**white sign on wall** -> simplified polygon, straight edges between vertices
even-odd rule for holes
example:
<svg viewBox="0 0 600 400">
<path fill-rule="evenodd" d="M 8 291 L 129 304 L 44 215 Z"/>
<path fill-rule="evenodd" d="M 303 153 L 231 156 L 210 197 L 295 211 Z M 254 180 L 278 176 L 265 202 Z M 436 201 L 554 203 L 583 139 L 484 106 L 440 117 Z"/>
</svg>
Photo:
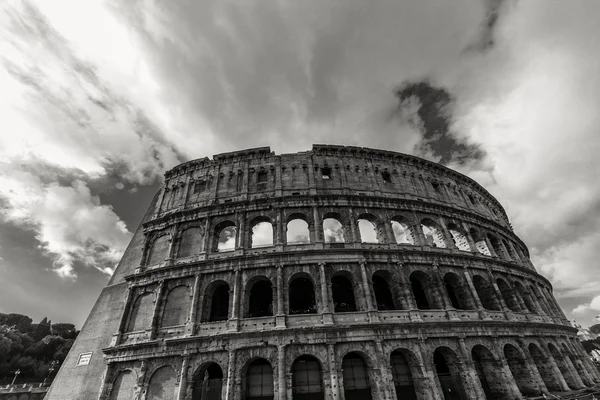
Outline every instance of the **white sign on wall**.
<svg viewBox="0 0 600 400">
<path fill-rule="evenodd" d="M 92 356 L 92 352 L 87 352 L 89 353 L 83 353 L 79 354 L 78 360 L 77 362 L 77 366 L 85 366 L 89 365 Z"/>
</svg>

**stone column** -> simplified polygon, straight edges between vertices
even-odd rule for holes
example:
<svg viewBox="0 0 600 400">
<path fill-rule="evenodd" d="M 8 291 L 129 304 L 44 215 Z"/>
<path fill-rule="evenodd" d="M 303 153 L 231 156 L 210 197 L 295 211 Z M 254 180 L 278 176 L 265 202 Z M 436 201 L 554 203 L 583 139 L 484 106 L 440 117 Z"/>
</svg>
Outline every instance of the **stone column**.
<svg viewBox="0 0 600 400">
<path fill-rule="evenodd" d="M 430 244 L 428 244 L 423 231 L 420 221 L 416 221 L 418 222 L 413 226 L 415 234 L 416 234 L 416 238 L 415 238 L 417 242 L 416 245 L 424 246 Z"/>
<path fill-rule="evenodd" d="M 322 222 L 320 219 L 319 211 L 317 206 L 313 206 L 312 209 L 313 213 L 314 229 L 314 242 L 322 244 L 324 240 L 323 237 L 323 227 Z"/>
<path fill-rule="evenodd" d="M 284 304 L 284 293 L 285 289 L 283 274 L 283 264 L 278 264 L 276 269 L 277 273 L 277 285 L 276 289 L 277 295 L 277 301 L 276 324 L 276 328 L 286 328 L 286 322 Z"/>
<path fill-rule="evenodd" d="M 381 378 L 379 381 L 379 391 L 384 397 L 382 398 L 391 400 L 396 399 L 395 392 L 391 370 L 390 360 L 386 356 L 382 344 L 381 340 L 375 340 L 376 358 L 378 360 L 377 364 L 381 366 L 379 375 Z"/>
<path fill-rule="evenodd" d="M 328 343 L 327 346 L 329 373 L 331 381 L 331 400 L 340 400 L 340 381 L 339 381 L 337 365 L 335 355 L 335 348 L 333 343 Z"/>
<path fill-rule="evenodd" d="M 459 346 L 463 360 L 463 364 L 464 370 L 460 372 L 461 377 L 466 385 L 467 396 L 473 400 L 485 399 L 486 397 L 484 392 L 478 375 L 475 369 L 474 364 L 471 358 L 471 355 L 466 346 L 464 338 L 458 338 Z M 471 390 L 468 390 L 470 386 Z"/>
<path fill-rule="evenodd" d="M 182 366 L 180 374 L 180 380 L 178 389 L 178 393 L 177 400 L 185 400 L 187 387 L 187 372 L 189 364 L 189 355 L 184 355 L 182 363 Z"/>
<path fill-rule="evenodd" d="M 286 384 L 286 374 L 285 351 L 285 345 L 279 345 L 277 354 L 278 366 L 278 400 L 286 400 L 287 395 Z"/>
<path fill-rule="evenodd" d="M 239 328 L 240 309 L 239 311 L 240 304 L 241 284 L 241 271 L 239 267 L 235 269 L 234 281 L 233 298 L 231 304 L 231 316 L 228 322 L 228 331 L 237 331 Z"/>
<path fill-rule="evenodd" d="M 141 362 L 140 371 L 136 384 L 136 389 L 135 399 L 143 400 L 145 398 L 148 386 L 146 382 L 146 377 L 148 366 L 147 360 L 142 359 Z"/>
<path fill-rule="evenodd" d="M 227 377 L 226 391 L 225 394 L 225 400 L 233 400 L 235 396 L 236 391 L 242 390 L 235 384 L 237 375 L 236 366 L 236 350 L 230 348 L 228 356 Z"/>
<path fill-rule="evenodd" d="M 129 319 L 129 314 L 131 313 L 132 303 L 134 298 L 133 294 L 135 290 L 133 286 L 128 285 L 126 296 L 124 303 L 124 307 L 119 324 L 119 327 L 116 333 L 112 337 L 110 345 L 111 347 L 120 344 L 122 334 L 126 331 L 127 327 L 127 323 Z"/>
<path fill-rule="evenodd" d="M 522 340 L 518 340 L 519 344 L 521 350 L 525 357 L 525 363 L 531 377 L 534 381 L 535 385 L 538 387 L 539 391 L 545 394 L 549 394 L 549 392 L 540 374 L 540 373 L 525 344 Z"/>
<path fill-rule="evenodd" d="M 175 243 L 177 239 L 178 225 L 174 225 L 168 233 L 169 237 L 168 243 L 169 243 L 167 254 L 165 261 L 170 261 L 174 259 L 175 257 L 175 249 L 176 251 Z"/>
<path fill-rule="evenodd" d="M 203 246 L 202 250 L 204 253 L 208 253 L 212 251 L 211 247 L 210 249 L 211 244 L 211 240 L 213 236 L 213 233 L 211 229 L 210 220 L 211 220 L 210 216 L 206 216 L 205 219 L 204 233 L 203 242 Z"/>
<path fill-rule="evenodd" d="M 349 206 L 347 214 L 347 221 L 346 221 L 349 226 L 350 230 L 350 238 L 344 237 L 346 243 L 353 243 L 360 244 L 361 242 L 360 232 L 356 218 L 353 209 Z"/>
<path fill-rule="evenodd" d="M 525 313 L 529 313 L 529 311 L 526 305 L 521 293 L 517 290 L 517 287 L 514 281 L 509 276 L 508 281 L 509 284 L 511 289 L 512 290 L 517 303 L 518 303 L 520 310 L 520 312 Z"/>
<path fill-rule="evenodd" d="M 468 242 L 471 249 L 471 252 L 479 254 L 479 251 L 478 251 L 475 243 L 472 236 L 471 235 L 467 225 L 464 223 L 462 223 L 462 227 L 464 232 L 464 234 Z"/>
<path fill-rule="evenodd" d="M 369 282 L 366 271 L 366 262 L 364 261 L 359 262 L 361 278 L 362 288 L 365 297 L 367 308 L 370 312 L 375 310 L 373 303 L 372 292 L 371 293 Z"/>
<path fill-rule="evenodd" d="M 481 319 L 485 320 L 490 318 L 487 313 L 482 304 L 478 294 L 475 288 L 469 271 L 467 267 L 464 267 L 464 273 L 465 279 L 470 290 L 472 298 L 475 302 L 477 309 Z"/>
<path fill-rule="evenodd" d="M 488 275 L 493 289 L 496 296 L 497 297 L 502 310 L 505 316 L 505 318 L 509 320 L 514 319 L 512 312 L 506 303 L 502 294 L 498 286 L 491 269 L 488 269 Z"/>
<path fill-rule="evenodd" d="M 502 347 L 498 345 L 497 341 L 493 341 L 498 355 L 498 362 L 500 373 L 503 378 L 504 383 L 508 393 L 511 399 L 521 399 L 522 395 L 519 389 L 513 376 L 507 361 L 503 353 Z"/>
<path fill-rule="evenodd" d="M 323 323 L 326 324 L 333 324 L 333 319 L 330 308 L 330 298 L 328 289 L 329 283 L 327 280 L 325 268 L 326 264 L 323 262 L 318 263 L 319 270 L 319 274 L 321 290 L 322 305 Z"/>
<path fill-rule="evenodd" d="M 430 396 L 422 400 L 444 400 L 444 396 L 438 381 L 433 358 L 433 356 L 430 360 L 426 351 L 427 347 L 424 339 L 420 339 L 414 343 L 415 349 L 415 353 L 419 355 L 423 363 L 421 366 L 423 373 L 423 379 L 420 383 L 422 386 L 422 392 Z"/>
<path fill-rule="evenodd" d="M 412 321 L 423 322 L 418 309 L 412 292 L 412 288 L 410 286 L 410 282 L 406 274 L 406 271 L 402 262 L 397 262 L 398 270 L 398 274 L 399 282 L 402 293 L 407 303 L 410 319 Z"/>
<path fill-rule="evenodd" d="M 541 351 L 547 354 L 544 354 L 548 363 L 549 363 L 552 369 L 553 373 L 557 380 L 563 392 L 564 391 L 569 391 L 571 390 L 568 385 L 556 361 L 553 356 L 549 353 L 547 349 L 543 348 L 543 346 L 540 346 Z"/>
<path fill-rule="evenodd" d="M 162 304 L 162 300 L 164 296 L 165 284 L 164 280 L 161 280 L 158 287 L 157 294 L 155 300 L 155 305 L 153 313 L 152 323 L 150 337 L 150 341 L 156 339 L 159 322 L 161 308 Z"/>
<path fill-rule="evenodd" d="M 195 277 L 193 289 L 191 307 L 189 315 L 189 320 L 188 322 L 189 328 L 188 334 L 193 336 L 194 332 L 194 327 L 196 322 L 197 316 L 197 310 L 199 305 L 200 293 L 200 287 L 201 281 L 200 274 L 196 274 Z"/>
<path fill-rule="evenodd" d="M 559 362 L 567 369 L 567 373 L 571 375 L 573 380 L 575 381 L 576 389 L 586 388 L 586 386 L 582 378 L 579 374 L 577 369 L 567 354 L 563 354 L 557 363 Z"/>
</svg>

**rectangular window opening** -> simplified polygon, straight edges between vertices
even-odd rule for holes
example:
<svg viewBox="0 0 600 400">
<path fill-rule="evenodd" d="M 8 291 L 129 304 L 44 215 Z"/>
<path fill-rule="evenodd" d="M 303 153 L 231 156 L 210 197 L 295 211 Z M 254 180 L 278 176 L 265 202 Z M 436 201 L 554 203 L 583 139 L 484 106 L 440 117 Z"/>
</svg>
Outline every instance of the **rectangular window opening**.
<svg viewBox="0 0 600 400">
<path fill-rule="evenodd" d="M 328 167 L 323 167 L 321 170 L 322 179 L 325 180 L 329 180 L 331 177 L 331 169 Z"/>
</svg>

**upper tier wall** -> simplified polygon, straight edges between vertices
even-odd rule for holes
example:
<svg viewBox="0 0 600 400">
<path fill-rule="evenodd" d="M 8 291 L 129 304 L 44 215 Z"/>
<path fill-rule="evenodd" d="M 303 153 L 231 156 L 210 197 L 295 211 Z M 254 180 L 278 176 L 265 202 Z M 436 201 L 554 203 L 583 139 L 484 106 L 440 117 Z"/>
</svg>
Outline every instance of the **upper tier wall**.
<svg viewBox="0 0 600 400">
<path fill-rule="evenodd" d="M 251 200 L 257 198 L 299 195 L 324 195 L 328 194 L 367 195 L 398 198 L 419 199 L 446 204 L 472 211 L 512 229 L 506 213 L 498 201 L 473 180 L 441 165 L 419 158 L 399 153 L 356 147 L 321 145 L 314 145 L 312 151 L 289 154 L 275 155 L 269 147 L 265 147 L 215 155 L 212 160 L 206 158 L 190 161 L 173 168 L 165 174 L 165 184 L 155 211 L 159 215 L 171 211 L 201 207 L 220 202 Z"/>
</svg>

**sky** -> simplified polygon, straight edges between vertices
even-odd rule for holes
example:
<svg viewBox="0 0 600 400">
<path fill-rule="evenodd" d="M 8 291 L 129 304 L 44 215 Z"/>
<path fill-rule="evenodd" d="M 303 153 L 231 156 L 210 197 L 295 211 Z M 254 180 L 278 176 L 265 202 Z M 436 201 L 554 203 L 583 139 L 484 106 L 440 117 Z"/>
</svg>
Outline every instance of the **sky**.
<svg viewBox="0 0 600 400">
<path fill-rule="evenodd" d="M 314 142 L 363 146 L 409 153 L 442 163 L 477 180 L 504 205 L 518 235 L 527 243 L 537 270 L 552 281 L 557 299 L 569 317 L 587 327 L 600 311 L 600 277 L 596 253 L 600 246 L 600 133 L 600 52 L 599 2 L 595 0 L 570 2 L 545 0 L 366 1 L 348 0 L 265 1 L 261 0 L 51 0 L 5 0 L 0 3 L 0 114 L 3 122 L 0 139 L 0 312 L 15 312 L 81 326 L 123 252 L 166 169 L 184 161 L 228 151 L 269 145 L 277 154 L 309 150 Z"/>
</svg>

